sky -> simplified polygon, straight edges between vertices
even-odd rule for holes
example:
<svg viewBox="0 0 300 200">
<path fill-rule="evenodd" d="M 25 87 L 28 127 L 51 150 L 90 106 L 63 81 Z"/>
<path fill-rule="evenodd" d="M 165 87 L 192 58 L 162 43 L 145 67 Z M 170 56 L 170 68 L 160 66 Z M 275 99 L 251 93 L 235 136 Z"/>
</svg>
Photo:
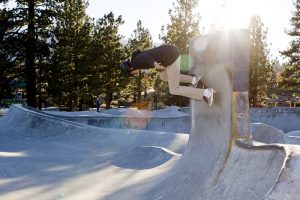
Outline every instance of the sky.
<svg viewBox="0 0 300 200">
<path fill-rule="evenodd" d="M 194 11 L 199 13 L 201 19 L 200 23 L 201 33 L 209 33 L 213 24 L 218 24 L 223 27 L 238 28 L 248 28 L 250 21 L 252 15 L 259 15 L 264 26 L 268 30 L 267 39 L 272 59 L 276 57 L 281 61 L 283 60 L 278 51 L 286 50 L 291 39 L 285 32 L 285 30 L 291 30 L 290 19 L 294 10 L 293 0 L 199 0 L 199 5 Z M 125 23 L 120 26 L 119 33 L 125 36 L 127 40 L 132 34 L 137 25 L 137 21 L 141 19 L 143 27 L 148 29 L 152 37 L 155 44 L 159 44 L 162 42 L 159 38 L 162 26 L 170 23 L 170 17 L 168 13 L 169 10 L 174 8 L 172 4 L 178 2 L 175 0 L 93 0 L 89 0 L 89 6 L 87 9 L 87 14 L 96 19 L 100 18 L 112 11 L 116 17 L 121 15 Z"/>
<path fill-rule="evenodd" d="M 291 29 L 290 20 L 294 7 L 292 2 L 296 0 L 226 0 L 225 5 L 223 0 L 199 0 L 199 4 L 195 11 L 199 13 L 201 17 L 200 26 L 203 33 L 209 33 L 210 30 L 213 23 L 218 24 L 223 27 L 238 28 L 247 28 L 250 22 L 251 15 L 259 15 L 264 26 L 268 30 L 267 39 L 271 52 L 272 57 L 278 57 L 281 61 L 279 50 L 285 50 L 288 46 L 290 39 L 291 39 L 284 31 Z M 89 0 L 89 6 L 87 10 L 88 15 L 97 19 L 102 17 L 112 11 L 117 16 L 122 15 L 122 17 L 125 22 L 119 29 L 119 33 L 125 36 L 125 38 L 129 38 L 136 27 L 137 21 L 141 20 L 143 26 L 149 30 L 155 43 L 161 43 L 158 36 L 161 32 L 161 27 L 168 24 L 170 21 L 170 17 L 168 13 L 168 9 L 173 9 L 172 3 L 176 3 L 176 0 L 106 0 Z"/>
</svg>

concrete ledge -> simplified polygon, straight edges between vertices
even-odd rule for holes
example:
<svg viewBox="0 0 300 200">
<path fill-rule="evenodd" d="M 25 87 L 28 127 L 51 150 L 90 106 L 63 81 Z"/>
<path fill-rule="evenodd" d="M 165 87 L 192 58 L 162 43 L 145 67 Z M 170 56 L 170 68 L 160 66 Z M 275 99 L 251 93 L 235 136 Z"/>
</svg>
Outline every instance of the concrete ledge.
<svg viewBox="0 0 300 200">
<path fill-rule="evenodd" d="M 296 107 L 297 108 L 283 107 L 275 107 L 273 108 L 250 108 L 250 122 L 253 123 L 263 123 L 287 132 L 300 130 L 300 108 Z M 187 113 L 185 114 L 190 114 L 190 108 L 188 107 L 178 109 L 182 112 Z"/>
<path fill-rule="evenodd" d="M 276 108 L 251 108 L 250 111 L 250 119 L 251 123 L 257 123 L 257 122 L 266 124 L 275 127 L 284 131 L 284 132 L 288 132 L 298 130 L 300 130 L 300 108 L 274 107 Z"/>
<path fill-rule="evenodd" d="M 190 129 L 190 117 L 188 116 L 172 117 L 168 118 L 152 117 L 132 117 L 112 116 L 108 117 L 86 116 L 78 116 L 80 117 L 72 116 L 55 116 L 67 120 L 97 127 L 110 128 L 134 129 L 168 132 L 185 133 L 189 133 Z"/>
</svg>

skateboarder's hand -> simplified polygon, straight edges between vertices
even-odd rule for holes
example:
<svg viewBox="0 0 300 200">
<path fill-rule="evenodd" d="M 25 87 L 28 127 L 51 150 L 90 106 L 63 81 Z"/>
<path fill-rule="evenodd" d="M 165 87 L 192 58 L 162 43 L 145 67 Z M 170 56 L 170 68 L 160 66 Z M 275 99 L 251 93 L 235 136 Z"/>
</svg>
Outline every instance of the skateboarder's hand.
<svg viewBox="0 0 300 200">
<path fill-rule="evenodd" d="M 165 69 L 167 68 L 160 63 L 154 62 L 154 66 L 156 70 L 161 71 L 167 70 Z"/>
<path fill-rule="evenodd" d="M 144 73 L 144 79 L 148 80 L 150 78 L 148 73 Z"/>
<path fill-rule="evenodd" d="M 137 77 L 139 74 L 139 70 L 133 70 L 129 73 L 135 77 Z"/>
</svg>

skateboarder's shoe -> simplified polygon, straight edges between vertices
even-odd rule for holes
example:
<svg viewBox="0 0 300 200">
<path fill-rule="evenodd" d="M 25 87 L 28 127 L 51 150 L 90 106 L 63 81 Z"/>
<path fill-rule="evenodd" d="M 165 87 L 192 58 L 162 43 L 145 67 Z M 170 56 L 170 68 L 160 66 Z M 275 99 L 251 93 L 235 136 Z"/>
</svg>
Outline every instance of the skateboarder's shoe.
<svg viewBox="0 0 300 200">
<path fill-rule="evenodd" d="M 212 88 L 207 88 L 206 91 L 207 89 L 210 93 L 210 96 L 209 97 L 205 96 L 203 96 L 203 100 L 207 103 L 208 103 L 209 107 L 211 107 L 213 105 L 214 101 L 214 94 L 216 91 Z"/>
<path fill-rule="evenodd" d="M 126 77 L 131 76 L 130 72 L 131 72 L 129 60 L 123 62 L 119 65 L 122 75 Z"/>
<path fill-rule="evenodd" d="M 192 87 L 196 88 L 197 87 L 200 80 L 201 80 L 202 76 L 193 74 L 190 76 L 193 76 L 193 79 L 191 84 L 189 85 Z"/>
</svg>

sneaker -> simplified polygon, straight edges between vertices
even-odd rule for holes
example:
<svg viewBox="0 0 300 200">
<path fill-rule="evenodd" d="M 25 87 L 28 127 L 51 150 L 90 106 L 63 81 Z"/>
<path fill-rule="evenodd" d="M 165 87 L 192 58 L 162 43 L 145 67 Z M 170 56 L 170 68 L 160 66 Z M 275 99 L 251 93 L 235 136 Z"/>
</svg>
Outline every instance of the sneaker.
<svg viewBox="0 0 300 200">
<path fill-rule="evenodd" d="M 197 87 L 200 80 L 201 80 L 202 76 L 198 75 L 192 75 L 194 80 L 195 77 L 196 79 L 197 80 L 193 83 L 195 84 L 191 83 L 190 86 L 196 88 Z"/>
<path fill-rule="evenodd" d="M 211 107 L 213 105 L 214 101 L 214 100 L 213 96 L 216 91 L 212 88 L 207 88 L 207 91 L 208 89 L 211 93 L 211 96 L 209 98 L 205 96 L 203 96 L 203 100 L 207 103 L 208 103 L 209 107 Z"/>
</svg>

